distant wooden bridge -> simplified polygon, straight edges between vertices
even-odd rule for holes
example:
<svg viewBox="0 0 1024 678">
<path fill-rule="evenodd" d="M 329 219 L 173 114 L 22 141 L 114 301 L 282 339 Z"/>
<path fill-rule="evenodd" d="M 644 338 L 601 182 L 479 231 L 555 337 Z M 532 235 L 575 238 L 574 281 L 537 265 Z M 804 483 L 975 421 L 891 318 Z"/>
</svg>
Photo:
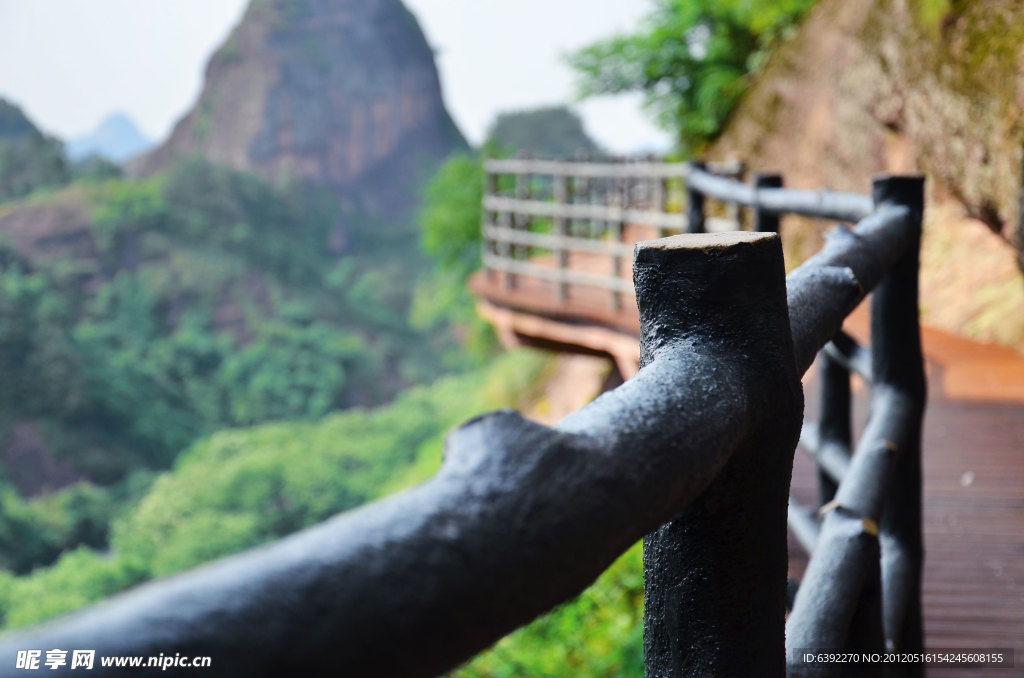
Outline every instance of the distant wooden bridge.
<svg viewBox="0 0 1024 678">
<path fill-rule="evenodd" d="M 488 161 L 483 206 L 483 270 L 472 277 L 469 284 L 479 301 L 478 310 L 490 321 L 507 347 L 523 344 L 611 356 L 625 379 L 636 373 L 639 361 L 639 319 L 632 279 L 633 245 L 637 242 L 676 234 L 735 230 L 740 227 L 740 212 L 735 205 L 725 206 L 719 215 L 707 217 L 702 210 L 683 211 L 702 202 L 685 188 L 686 165 L 651 162 L 596 163 L 513 159 Z M 708 168 L 720 176 L 739 177 L 745 168 L 737 163 L 718 163 Z M 779 186 L 776 175 L 759 175 L 759 185 Z M 753 227 L 771 231 L 778 219 L 764 218 Z"/>
<path fill-rule="evenodd" d="M 552 162 L 514 159 L 488 161 L 483 206 L 483 269 L 469 280 L 481 313 L 494 325 L 503 343 L 610 356 L 624 379 L 637 373 L 640 329 L 630 267 L 634 243 L 673 234 L 742 229 L 778 231 L 778 216 L 758 209 L 757 191 L 747 193 L 748 215 L 741 214 L 734 203 L 721 205 L 708 217 L 706 197 L 686 181 L 693 170 L 688 165 L 653 162 Z M 1024 675 L 1024 359 L 1008 349 L 974 342 L 922 327 L 929 386 L 929 408 L 924 427 L 923 478 L 923 524 L 925 551 L 922 593 L 926 649 L 1007 648 L 1015 653 L 1016 668 L 985 668 L 984 676 Z M 803 506 L 826 504 L 836 486 L 816 465 L 814 452 L 821 452 L 814 425 L 807 426 L 802 442 L 809 454 L 796 457 L 791 495 Z M 791 512 L 790 576 L 798 581 L 807 566 L 806 544 L 815 540 L 819 521 L 799 508 Z M 849 317 L 844 331 L 865 343 L 869 339 L 867 303 Z M 853 417 L 862 427 L 867 419 L 867 390 L 861 377 L 854 377 Z M 927 669 L 930 676 L 975 676 L 978 669 L 935 663 Z M 745 169 L 736 163 L 707 167 L 708 172 L 738 179 Z M 778 175 L 755 175 L 752 188 L 782 186 Z M 826 393 L 808 398 L 807 416 L 819 418 Z M 824 389 L 813 369 L 805 380 L 810 394 Z M 814 194 L 804 194 L 805 203 L 814 205 Z M 858 675 L 883 675 L 868 668 Z M 845 206 L 856 212 L 855 200 Z"/>
</svg>

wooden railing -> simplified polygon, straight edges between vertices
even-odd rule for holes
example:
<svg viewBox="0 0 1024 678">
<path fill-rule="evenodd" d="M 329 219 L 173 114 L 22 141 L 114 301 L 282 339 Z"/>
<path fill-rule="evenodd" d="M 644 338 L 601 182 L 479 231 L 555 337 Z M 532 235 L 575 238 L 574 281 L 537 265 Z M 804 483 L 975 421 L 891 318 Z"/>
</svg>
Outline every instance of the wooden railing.
<svg viewBox="0 0 1024 678">
<path fill-rule="evenodd" d="M 447 437 L 441 470 L 425 484 L 268 545 L 116 597 L 105 604 L 0 641 L 0 667 L 14 667 L 19 648 L 94 648 L 100 656 L 210 655 L 217 676 L 339 675 L 428 676 L 444 672 L 584 588 L 635 541 L 644 538 L 644 649 L 648 676 L 771 676 L 836 675 L 842 665 L 804 663 L 802 650 L 920 649 L 920 434 L 924 381 L 917 322 L 917 267 L 923 186 L 919 178 L 878 177 L 871 198 L 754 188 L 691 167 L 683 177 L 688 192 L 756 207 L 766 219 L 783 211 L 861 218 L 855 228 L 838 230 L 819 253 L 786 278 L 777 234 L 741 232 L 682 235 L 642 242 L 634 252 L 634 281 L 641 322 L 641 369 L 635 377 L 549 429 L 506 410 L 470 420 Z M 856 454 L 848 455 L 848 388 L 827 374 L 822 425 L 802 425 L 802 376 L 833 337 L 826 370 L 871 365 L 872 410 Z M 827 482 L 822 525 L 788 501 L 793 454 L 802 430 L 816 452 Z M 787 515 L 795 516 L 813 556 L 786 623 Z M 839 333 L 844 319 L 873 288 L 871 360 Z M 920 675 L 920 666 L 904 664 L 895 672 Z M 118 670 L 97 666 L 94 675 L 114 675 Z"/>
<path fill-rule="evenodd" d="M 635 242 L 687 232 L 737 230 L 738 210 L 729 210 L 726 216 L 695 220 L 681 209 L 687 202 L 685 179 L 689 172 L 688 164 L 649 161 L 591 162 L 560 162 L 518 158 L 488 160 L 485 164 L 485 189 L 483 201 L 482 261 L 486 271 L 501 278 L 505 288 L 515 288 L 520 277 L 553 282 L 557 299 L 565 305 L 572 289 L 596 288 L 606 292 L 610 308 L 621 309 L 623 296 L 634 296 L 629 264 Z M 718 163 L 712 168 L 722 176 L 742 176 L 743 167 L 740 163 Z"/>
</svg>

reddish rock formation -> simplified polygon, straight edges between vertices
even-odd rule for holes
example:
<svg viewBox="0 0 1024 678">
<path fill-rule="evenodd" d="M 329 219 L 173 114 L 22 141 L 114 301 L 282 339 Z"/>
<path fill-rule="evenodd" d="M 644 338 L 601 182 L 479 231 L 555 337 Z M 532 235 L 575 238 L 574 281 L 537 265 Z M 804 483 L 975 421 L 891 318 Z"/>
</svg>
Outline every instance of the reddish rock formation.
<svg viewBox="0 0 1024 678">
<path fill-rule="evenodd" d="M 869 192 L 869 178 L 874 172 L 921 172 L 927 175 L 929 190 L 922 258 L 922 319 L 937 327 L 982 340 L 995 341 L 1024 350 L 1024 282 L 1015 260 L 1024 249 L 1019 233 L 1024 137 L 1024 5 L 1000 0 L 937 3 L 918 0 L 821 0 L 792 38 L 777 49 L 730 119 L 724 134 L 710 151 L 714 158 L 741 158 L 754 168 L 781 171 L 789 186 Z M 782 236 L 794 261 L 815 252 L 819 243 L 791 220 L 792 228 Z"/>
<path fill-rule="evenodd" d="M 330 186 L 341 196 L 356 197 L 369 212 L 386 217 L 400 214 L 414 204 L 419 184 L 446 154 L 466 145 L 444 107 L 433 55 L 413 15 L 397 0 L 253 0 L 243 19 L 208 64 L 204 88 L 195 108 L 178 123 L 168 141 L 132 165 L 135 173 L 148 176 L 181 157 L 195 153 L 235 169 L 252 171 L 272 180 L 298 178 Z"/>
</svg>

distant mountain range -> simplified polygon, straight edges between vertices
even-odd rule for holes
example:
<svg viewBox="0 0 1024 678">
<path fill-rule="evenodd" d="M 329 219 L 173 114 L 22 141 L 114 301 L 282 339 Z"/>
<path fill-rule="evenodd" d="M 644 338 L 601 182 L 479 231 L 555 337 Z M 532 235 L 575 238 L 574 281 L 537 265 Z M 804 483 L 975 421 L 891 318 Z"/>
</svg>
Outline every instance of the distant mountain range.
<svg viewBox="0 0 1024 678">
<path fill-rule="evenodd" d="M 130 118 L 120 113 L 115 113 L 103 120 L 92 133 L 69 141 L 65 145 L 67 156 L 73 161 L 83 159 L 91 155 L 98 155 L 118 163 L 122 162 L 153 147 L 155 143 L 140 132 Z"/>
</svg>

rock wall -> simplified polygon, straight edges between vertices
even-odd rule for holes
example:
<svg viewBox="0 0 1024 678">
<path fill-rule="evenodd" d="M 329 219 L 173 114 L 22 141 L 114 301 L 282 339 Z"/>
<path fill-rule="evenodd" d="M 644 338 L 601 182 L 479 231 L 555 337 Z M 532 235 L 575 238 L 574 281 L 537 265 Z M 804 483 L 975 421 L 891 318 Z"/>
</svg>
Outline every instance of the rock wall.
<svg viewBox="0 0 1024 678">
<path fill-rule="evenodd" d="M 965 335 L 1024 348 L 1024 294 L 1024 282 L 1018 269 L 1020 208 L 1024 146 L 1024 4 L 998 0 L 821 0 L 795 35 L 772 54 L 764 70 L 731 117 L 725 132 L 710 151 L 713 158 L 741 158 L 754 168 L 781 171 L 789 186 L 869 192 L 870 175 L 879 172 L 922 172 L 928 178 L 928 205 L 923 248 L 922 303 L 924 321 Z M 817 240 L 793 229 L 788 251 L 798 260 L 817 248 Z"/>
<path fill-rule="evenodd" d="M 962 202 L 968 213 L 1008 237 L 1016 237 L 1024 140 L 1024 5 L 1000 0 L 943 3 L 901 0 L 822 0 L 793 39 L 776 51 L 765 70 L 732 117 L 726 134 L 716 147 L 718 153 L 745 151 L 750 157 L 806 179 L 823 180 L 837 188 L 864 190 L 864 177 L 872 171 L 923 171 Z"/>
</svg>

